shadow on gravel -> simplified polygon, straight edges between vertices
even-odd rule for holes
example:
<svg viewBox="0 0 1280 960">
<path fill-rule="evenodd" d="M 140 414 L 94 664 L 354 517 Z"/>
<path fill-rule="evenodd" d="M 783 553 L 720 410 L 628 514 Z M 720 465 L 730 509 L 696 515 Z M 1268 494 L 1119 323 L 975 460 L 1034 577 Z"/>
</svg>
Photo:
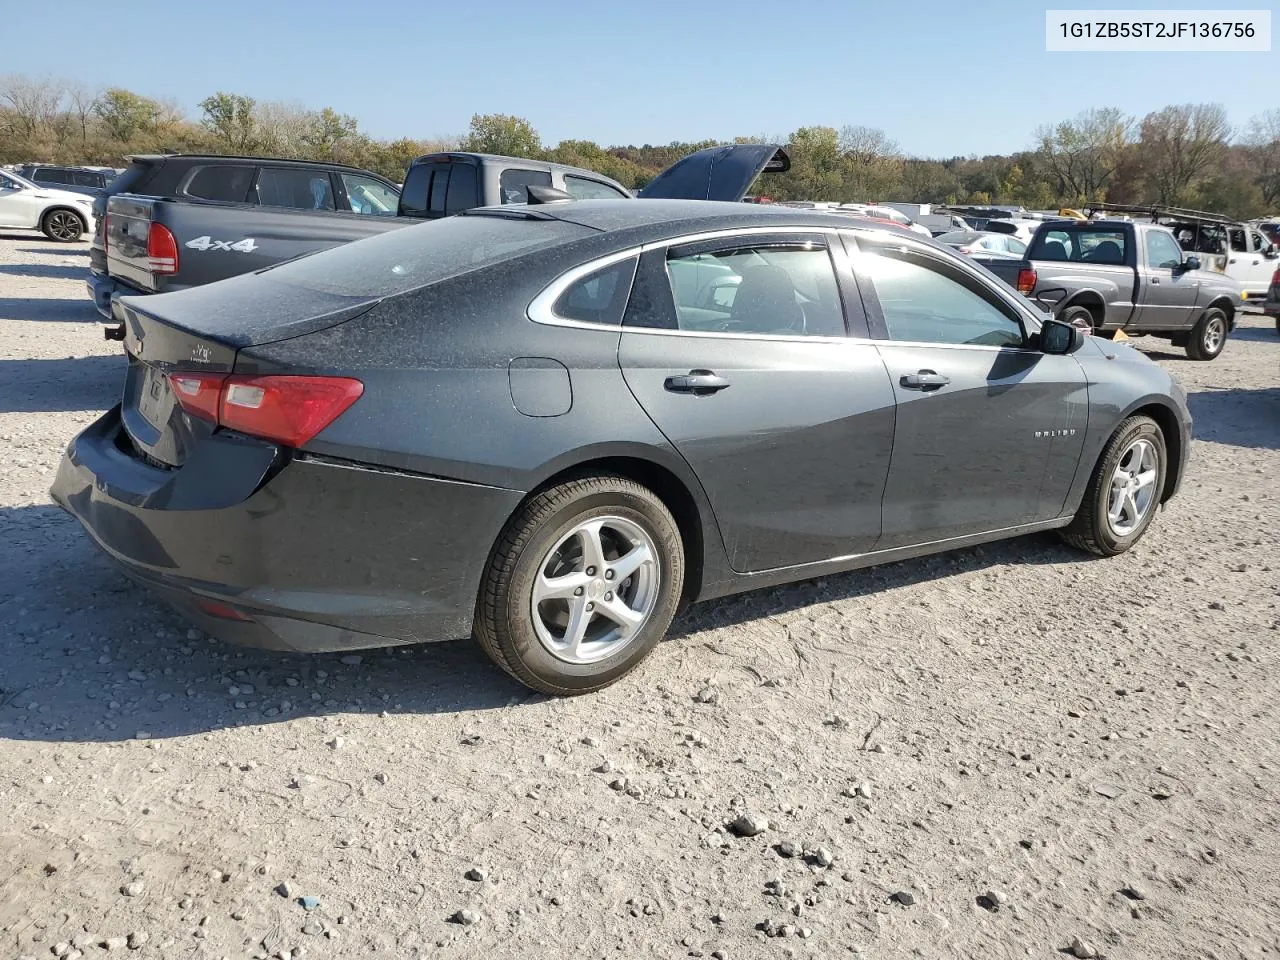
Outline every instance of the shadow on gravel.
<svg viewBox="0 0 1280 960">
<path fill-rule="evenodd" d="M 1280 386 L 1257 389 L 1234 389 L 1198 391 L 1189 394 L 1188 403 L 1195 422 L 1194 439 L 1256 449 L 1280 449 Z"/>
<path fill-rule="evenodd" d="M 966 574 L 996 566 L 1090 562 L 1092 558 L 1063 544 L 1054 533 L 1041 533 L 911 560 L 907 560 L 705 602 L 691 607 L 672 626 L 667 638 L 677 640 L 705 630 L 734 625 L 786 612 L 799 607 L 867 596 L 961 574 Z"/>
<path fill-rule="evenodd" d="M 0 275 L 7 275 L 56 279 L 83 279 L 87 272 L 84 265 L 19 264 L 0 264 Z"/>
<path fill-rule="evenodd" d="M 90 253 L 88 242 L 72 246 L 50 243 L 43 246 L 33 247 L 15 248 L 17 253 L 36 254 L 53 254 L 63 256 L 78 256 L 87 257 Z M 15 238 L 11 237 L 7 239 L 29 239 L 27 238 Z"/>
<path fill-rule="evenodd" d="M 195 632 L 187 621 L 122 576 L 90 543 L 76 522 L 53 506 L 0 509 L 0 576 L 7 588 L 0 605 L 0 740 L 117 742 L 134 738 L 141 732 L 158 739 L 342 713 L 445 714 L 490 710 L 543 700 L 503 675 L 470 640 L 362 651 L 360 663 L 344 663 L 342 654 L 299 655 L 232 647 Z M 814 603 L 869 595 L 923 581 L 1010 563 L 1062 563 L 1083 558 L 1048 536 L 1036 536 L 763 591 L 695 606 L 675 623 L 670 635 L 675 642 L 695 642 L 699 631 L 736 624 Z"/>
<path fill-rule="evenodd" d="M 1231 340 L 1239 340 L 1257 342 L 1266 342 L 1280 344 L 1280 332 L 1273 326 L 1264 328 L 1256 327 L 1244 327 L 1238 328 L 1231 333 L 1228 342 L 1228 348 Z"/>
<path fill-rule="evenodd" d="M 0 360 L 0 412 L 29 412 L 106 410 L 118 401 L 124 381 L 127 360 L 121 355 L 52 359 Z"/>
<path fill-rule="evenodd" d="M 85 297 L 72 298 L 0 298 L 0 319 L 6 320 L 48 322 L 86 322 L 97 321 L 100 317 L 92 301 Z"/>
</svg>

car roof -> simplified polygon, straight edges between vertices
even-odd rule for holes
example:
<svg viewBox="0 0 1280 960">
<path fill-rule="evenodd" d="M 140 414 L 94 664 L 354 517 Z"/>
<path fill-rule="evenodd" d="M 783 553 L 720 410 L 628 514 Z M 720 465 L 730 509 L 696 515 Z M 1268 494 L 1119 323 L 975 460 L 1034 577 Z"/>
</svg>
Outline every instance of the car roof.
<svg viewBox="0 0 1280 960">
<path fill-rule="evenodd" d="M 550 217 L 602 231 L 613 231 L 647 227 L 668 235 L 688 232 L 758 226 L 811 226 L 817 228 L 848 227 L 860 223 L 857 218 L 817 210 L 780 206 L 701 200 L 647 199 L 619 200 L 577 200 L 537 205 L 530 208 Z M 477 211 L 512 211 L 512 206 L 481 208 Z"/>
<path fill-rule="evenodd" d="M 545 170 L 554 170 L 575 175 L 586 176 L 610 183 L 617 182 L 604 174 L 582 167 L 535 159 L 457 150 L 458 151 L 442 151 L 422 155 L 414 159 L 413 164 L 421 162 L 433 162 L 444 158 L 480 160 L 485 163 L 496 163 L 506 167 L 517 168 L 521 164 L 527 164 L 530 169 Z"/>
<path fill-rule="evenodd" d="M 333 169 L 347 170 L 364 174 L 371 174 L 379 179 L 388 179 L 366 169 L 335 162 L 269 157 L 257 157 L 226 155 L 185 154 L 135 154 L 128 157 L 130 161 L 147 162 L 169 162 L 173 161 L 231 163 L 246 165 L 283 165 L 315 168 L 328 170 Z"/>
</svg>

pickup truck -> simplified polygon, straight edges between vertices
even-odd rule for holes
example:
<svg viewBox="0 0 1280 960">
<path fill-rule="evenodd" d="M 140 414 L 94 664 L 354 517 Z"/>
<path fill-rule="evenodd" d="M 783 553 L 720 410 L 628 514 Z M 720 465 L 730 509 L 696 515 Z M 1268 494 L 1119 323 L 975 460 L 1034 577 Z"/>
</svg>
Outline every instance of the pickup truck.
<svg viewBox="0 0 1280 960">
<path fill-rule="evenodd" d="M 121 296 L 177 291 L 261 269 L 297 257 L 422 221 L 452 215 L 474 207 L 528 202 L 531 190 L 552 199 L 634 199 L 624 186 L 594 171 L 548 162 L 475 153 L 449 152 L 422 156 L 412 163 L 393 207 L 386 196 L 375 198 L 375 210 L 356 209 L 345 181 L 348 176 L 289 161 L 298 171 L 272 168 L 287 161 L 238 160 L 225 166 L 224 179 L 236 176 L 234 189 L 192 190 L 201 174 L 187 174 L 170 198 L 121 193 L 107 200 L 106 225 L 101 232 L 106 271 L 94 270 L 88 282 L 99 310 L 115 322 L 106 332 L 108 339 L 123 338 L 122 312 L 114 303 Z M 791 161 L 777 144 L 738 144 L 708 148 L 687 156 L 658 174 L 638 197 L 740 200 L 760 172 L 786 171 Z M 206 159 L 203 170 L 215 170 L 224 158 Z M 242 174 L 245 163 L 259 165 L 258 173 Z M 325 192 L 331 179 L 332 195 Z"/>
<path fill-rule="evenodd" d="M 1031 298 L 1053 299 L 1056 317 L 1099 333 L 1122 330 L 1129 335 L 1151 335 L 1168 338 L 1174 346 L 1182 346 L 1193 360 L 1212 360 L 1221 353 L 1241 305 L 1241 286 L 1219 274 L 1201 269 L 1197 256 L 1185 256 L 1172 231 L 1161 225 L 1123 220 L 1056 220 L 1043 222 L 1032 237 L 1025 260 L 972 255 L 973 259 L 1012 285 L 1021 278 L 1020 289 L 1031 288 Z M 1034 271 L 1034 282 L 1026 284 L 1027 270 Z"/>
<path fill-rule="evenodd" d="M 396 212 L 400 191 L 392 182 L 368 171 L 339 164 L 260 158 L 201 155 L 141 155 L 132 157 L 129 168 L 109 184 L 93 203 L 98 226 L 91 243 L 88 289 L 99 312 L 110 320 L 112 296 L 180 289 L 252 270 L 291 256 L 383 231 Z M 239 222 L 250 212 L 260 226 L 257 239 L 247 242 Z M 113 216 L 110 230 L 106 223 L 108 211 Z"/>
</svg>

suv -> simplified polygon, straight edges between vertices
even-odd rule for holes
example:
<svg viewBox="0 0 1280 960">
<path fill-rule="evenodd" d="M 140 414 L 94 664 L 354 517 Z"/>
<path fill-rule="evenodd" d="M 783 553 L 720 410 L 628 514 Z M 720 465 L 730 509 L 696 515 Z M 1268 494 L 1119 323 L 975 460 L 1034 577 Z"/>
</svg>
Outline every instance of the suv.
<svg viewBox="0 0 1280 960">
<path fill-rule="evenodd" d="M 26 179 L 38 185 L 95 196 L 116 176 L 114 170 L 109 171 L 83 167 L 27 164 L 18 169 L 18 173 Z"/>
</svg>

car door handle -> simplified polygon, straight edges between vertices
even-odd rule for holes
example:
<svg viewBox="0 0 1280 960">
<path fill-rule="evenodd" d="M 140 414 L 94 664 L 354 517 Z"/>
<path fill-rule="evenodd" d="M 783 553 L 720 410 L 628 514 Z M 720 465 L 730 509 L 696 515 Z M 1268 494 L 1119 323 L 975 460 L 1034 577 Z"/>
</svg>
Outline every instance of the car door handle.
<svg viewBox="0 0 1280 960">
<path fill-rule="evenodd" d="M 1156 277 L 1149 278 L 1149 281 L 1152 285 L 1160 285 L 1160 279 Z"/>
<path fill-rule="evenodd" d="M 916 373 L 903 375 L 900 379 L 901 386 L 908 389 L 917 389 L 927 391 L 938 389 L 950 383 L 950 379 L 931 370 L 921 370 Z"/>
<path fill-rule="evenodd" d="M 688 374 L 668 377 L 664 380 L 664 389 L 670 392 L 683 393 L 690 393 L 696 395 L 708 395 L 713 394 L 730 386 L 730 381 L 717 375 L 713 371 L 702 369 L 691 370 Z"/>
</svg>

